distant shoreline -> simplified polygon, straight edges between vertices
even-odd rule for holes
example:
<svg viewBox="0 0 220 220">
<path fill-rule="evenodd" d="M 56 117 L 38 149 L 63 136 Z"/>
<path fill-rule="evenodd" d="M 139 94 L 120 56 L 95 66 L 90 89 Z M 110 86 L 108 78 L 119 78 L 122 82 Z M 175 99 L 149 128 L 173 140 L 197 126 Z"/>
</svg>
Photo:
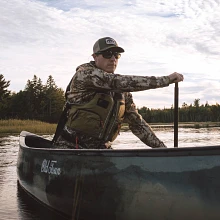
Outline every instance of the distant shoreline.
<svg viewBox="0 0 220 220">
<path fill-rule="evenodd" d="M 46 134 L 53 135 L 55 132 L 57 124 L 52 124 L 40 121 L 32 120 L 24 120 L 11 119 L 7 120 L 0 120 L 0 134 L 1 136 L 6 135 L 12 135 L 12 134 L 16 135 L 20 134 L 21 131 L 26 131 L 37 134 Z M 203 128 L 216 127 L 220 127 L 220 122 L 183 122 L 185 123 L 179 122 L 178 127 L 181 128 L 198 128 L 196 129 Z M 149 123 L 149 124 L 153 129 L 158 128 L 173 128 L 175 124 L 171 123 Z M 121 131 L 125 131 L 129 130 L 128 124 L 122 124 L 122 125 Z"/>
<path fill-rule="evenodd" d="M 178 125 L 178 127 L 183 128 L 199 128 L 216 127 L 220 127 L 220 122 L 179 122 Z M 156 124 L 150 124 L 152 128 L 153 127 L 174 127 L 174 123 L 160 123 Z"/>
<path fill-rule="evenodd" d="M 202 128 L 219 127 L 220 127 L 220 122 L 179 122 L 178 124 L 178 128 L 193 128 L 197 129 Z M 153 129 L 156 128 L 174 128 L 174 123 L 149 123 L 149 124 Z M 129 130 L 128 125 L 123 125 L 122 128 L 122 130 L 127 131 L 125 130 Z"/>
</svg>

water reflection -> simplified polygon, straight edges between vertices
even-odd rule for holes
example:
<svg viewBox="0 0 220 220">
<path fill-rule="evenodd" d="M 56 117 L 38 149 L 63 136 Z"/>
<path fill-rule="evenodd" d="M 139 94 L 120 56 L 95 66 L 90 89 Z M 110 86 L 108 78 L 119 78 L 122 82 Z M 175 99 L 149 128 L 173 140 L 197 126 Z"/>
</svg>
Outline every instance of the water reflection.
<svg viewBox="0 0 220 220">
<path fill-rule="evenodd" d="M 15 136 L 9 136 L 1 137 L 0 140 L 0 167 L 2 167 L 7 166 L 5 167 L 11 166 L 15 166 L 17 161 L 17 157 L 18 147 L 19 136 L 17 135 Z M 11 156 L 6 156 L 6 155 L 10 155 Z"/>
<path fill-rule="evenodd" d="M 42 220 L 67 220 L 64 217 L 45 207 L 41 204 L 36 201 L 25 192 L 17 182 L 17 203 L 19 214 L 19 218 L 23 220 L 37 219 Z"/>
<path fill-rule="evenodd" d="M 192 128 L 179 128 L 178 135 L 178 146 L 181 147 L 190 147 L 203 146 L 220 145 L 220 127 L 217 127 L 213 128 L 202 128 L 198 129 Z M 113 148 L 117 149 L 134 148 L 140 149 L 141 148 L 150 148 L 143 143 L 134 135 L 129 131 L 127 132 L 122 132 L 119 137 L 115 140 L 113 144 Z M 167 147 L 172 148 L 174 147 L 174 133 L 173 129 L 169 128 L 155 128 L 153 129 L 156 135 L 165 143 Z"/>
<path fill-rule="evenodd" d="M 17 208 L 17 204 L 16 199 L 17 201 L 16 190 L 16 174 L 15 176 L 16 167 L 14 166 L 8 166 L 10 167 L 3 166 L 5 167 L 0 167 L 0 208 L 0 219 L 9 219 L 11 220 L 15 219 L 17 220 L 17 212 L 18 212 Z"/>
</svg>

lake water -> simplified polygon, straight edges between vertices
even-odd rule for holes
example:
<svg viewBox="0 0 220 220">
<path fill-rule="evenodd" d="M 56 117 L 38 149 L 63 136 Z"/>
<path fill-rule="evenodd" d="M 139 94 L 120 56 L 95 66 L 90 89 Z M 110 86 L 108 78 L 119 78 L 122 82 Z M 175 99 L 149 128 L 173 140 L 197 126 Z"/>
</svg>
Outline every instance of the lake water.
<svg viewBox="0 0 220 220">
<path fill-rule="evenodd" d="M 62 220 L 62 217 L 50 211 L 41 205 L 37 203 L 30 198 L 21 190 L 17 184 L 17 179 L 16 168 L 18 148 L 19 136 L 8 136 L 4 137 L 0 137 L 0 220 L 45 220 L 55 220 L 57 219 Z M 202 128 L 198 129 L 186 128 L 179 128 L 179 135 L 178 147 L 190 147 L 203 146 L 220 145 L 220 128 Z M 121 149 L 126 148 L 147 148 L 144 144 L 130 132 L 121 132 L 120 136 L 116 140 L 113 145 L 113 148 Z M 153 129 L 158 137 L 165 142 L 168 147 L 173 147 L 173 129 L 169 128 L 164 129 Z M 52 139 L 52 136 L 47 136 L 44 138 Z"/>
</svg>

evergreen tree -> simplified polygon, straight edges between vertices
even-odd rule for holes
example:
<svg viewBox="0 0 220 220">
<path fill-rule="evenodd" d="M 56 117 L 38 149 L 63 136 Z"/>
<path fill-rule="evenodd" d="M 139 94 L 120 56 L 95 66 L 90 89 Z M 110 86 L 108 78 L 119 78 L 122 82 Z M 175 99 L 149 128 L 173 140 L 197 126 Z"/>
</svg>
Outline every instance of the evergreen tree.
<svg viewBox="0 0 220 220">
<path fill-rule="evenodd" d="M 45 92 L 46 96 L 44 112 L 46 113 L 47 117 L 47 121 L 52 122 L 58 122 L 60 116 L 62 111 L 65 100 L 64 97 L 64 91 L 60 88 L 58 88 L 52 76 L 50 75 L 47 80 L 45 87 Z"/>
<path fill-rule="evenodd" d="M 2 119 L 6 117 L 7 116 L 8 108 L 8 104 L 10 97 L 10 92 L 7 88 L 9 87 L 10 83 L 10 81 L 6 81 L 3 75 L 1 73 L 0 75 L 0 119 Z"/>
<path fill-rule="evenodd" d="M 3 101 L 4 99 L 9 97 L 10 91 L 7 90 L 8 86 L 9 88 L 10 82 L 11 81 L 7 81 L 5 80 L 3 75 L 1 73 L 0 76 L 0 101 Z"/>
<path fill-rule="evenodd" d="M 19 91 L 18 93 L 14 93 L 11 95 L 11 99 L 9 105 L 8 117 L 10 118 L 25 119 L 29 119 L 29 113 L 27 101 L 27 92 L 25 91 Z"/>
<path fill-rule="evenodd" d="M 29 119 L 40 119 L 41 113 L 42 115 L 41 107 L 43 104 L 44 91 L 44 87 L 42 83 L 42 80 L 35 75 L 34 76 L 32 80 L 28 80 L 26 85 L 25 88 L 27 104 L 27 115 Z"/>
</svg>

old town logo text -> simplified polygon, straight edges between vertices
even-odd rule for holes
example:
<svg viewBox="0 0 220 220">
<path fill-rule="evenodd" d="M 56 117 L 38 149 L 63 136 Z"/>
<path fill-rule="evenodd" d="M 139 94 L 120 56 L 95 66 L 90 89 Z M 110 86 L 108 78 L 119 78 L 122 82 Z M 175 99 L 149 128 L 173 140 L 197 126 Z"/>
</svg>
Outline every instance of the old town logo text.
<svg viewBox="0 0 220 220">
<path fill-rule="evenodd" d="M 61 171 L 61 169 L 56 167 L 55 166 L 57 162 L 57 161 L 52 160 L 48 160 L 44 159 L 41 166 L 41 172 L 42 172 L 55 175 L 60 175 Z"/>
</svg>

